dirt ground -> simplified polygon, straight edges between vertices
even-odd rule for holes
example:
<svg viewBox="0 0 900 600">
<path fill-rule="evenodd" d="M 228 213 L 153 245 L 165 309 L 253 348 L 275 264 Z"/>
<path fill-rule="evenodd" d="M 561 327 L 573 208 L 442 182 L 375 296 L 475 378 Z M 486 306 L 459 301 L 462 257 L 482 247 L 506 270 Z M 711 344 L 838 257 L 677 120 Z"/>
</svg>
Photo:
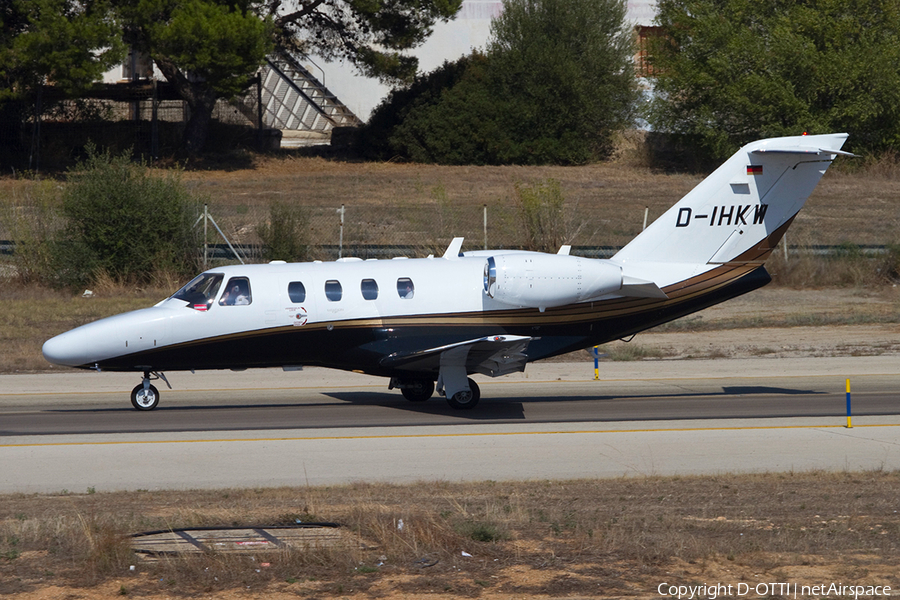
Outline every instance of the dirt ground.
<svg viewBox="0 0 900 600">
<path fill-rule="evenodd" d="M 871 291 L 852 289 L 800 290 L 771 287 L 764 288 L 684 318 L 678 322 L 639 334 L 630 343 L 657 350 L 660 358 L 677 359 L 708 358 L 860 356 L 887 354 L 900 354 L 900 288 L 895 287 Z"/>
<path fill-rule="evenodd" d="M 773 563 L 785 565 L 769 573 L 759 573 L 728 560 L 708 560 L 691 563 L 676 559 L 668 565 L 663 573 L 646 576 L 626 565 L 605 565 L 575 563 L 555 568 L 541 568 L 529 565 L 513 565 L 498 571 L 498 575 L 489 575 L 490 581 L 483 581 L 469 574 L 461 575 L 459 583 L 448 593 L 443 582 L 428 591 L 403 592 L 405 587 L 421 588 L 420 574 L 381 574 L 376 582 L 366 581 L 371 575 L 358 575 L 362 590 L 349 586 L 333 594 L 324 595 L 318 582 L 281 582 L 262 590 L 235 589 L 188 597 L 214 598 L 224 600 L 295 600 L 299 598 L 333 597 L 343 600 L 454 600 L 460 598 L 478 598 L 484 600 L 546 600 L 562 598 L 623 598 L 668 600 L 669 596 L 660 594 L 660 585 L 688 581 L 693 585 L 732 585 L 732 594 L 719 594 L 723 598 L 737 597 L 738 583 L 746 584 L 748 591 L 743 598 L 791 598 L 794 593 L 771 593 L 775 590 L 793 592 L 794 586 L 838 584 L 847 572 L 845 563 L 824 564 L 809 557 L 786 556 L 773 553 L 766 558 Z M 154 584 L 140 576 L 113 580 L 95 588 L 50 587 L 25 595 L 14 594 L 6 597 L 16 600 L 97 600 L 112 598 L 136 597 L 160 600 L 180 597 L 169 593 L 131 593 L 135 587 L 148 588 Z M 866 586 L 890 586 L 896 579 L 896 565 L 869 565 L 865 570 Z M 584 593 L 584 583 L 596 583 L 589 594 Z M 802 587 L 796 596 L 809 599 L 827 595 L 801 595 Z M 709 593 L 700 597 L 711 600 L 716 596 Z M 581 590 L 572 594 L 571 587 Z"/>
</svg>

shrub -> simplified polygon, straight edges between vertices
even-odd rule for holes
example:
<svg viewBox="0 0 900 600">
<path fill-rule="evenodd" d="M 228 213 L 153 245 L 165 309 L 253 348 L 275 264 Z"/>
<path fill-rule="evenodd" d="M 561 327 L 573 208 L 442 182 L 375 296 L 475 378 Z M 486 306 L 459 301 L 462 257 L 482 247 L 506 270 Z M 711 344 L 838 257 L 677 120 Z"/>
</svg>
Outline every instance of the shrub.
<svg viewBox="0 0 900 600">
<path fill-rule="evenodd" d="M 432 72 L 417 78 L 409 88 L 395 90 L 377 107 L 362 134 L 364 152 L 371 157 L 387 160 L 397 157 L 418 162 L 450 164 L 481 164 L 496 163 L 494 148 L 500 143 L 499 132 L 494 131 L 493 115 L 495 107 L 486 81 L 488 60 L 484 55 L 476 53 L 451 63 L 447 62 Z"/>
<path fill-rule="evenodd" d="M 123 280 L 148 281 L 154 271 L 167 271 L 190 275 L 198 269 L 198 240 L 193 225 L 199 213 L 199 202 L 182 183 L 179 171 L 171 171 L 163 176 L 154 176 L 146 164 L 132 162 L 128 152 L 115 156 L 97 151 L 90 143 L 86 148 L 88 157 L 67 172 L 68 184 L 63 193 L 62 208 L 68 222 L 63 238 L 56 246 L 57 281 L 65 285 L 83 285 L 102 271 L 114 278 Z"/>
<path fill-rule="evenodd" d="M 23 283 L 38 283 L 52 278 L 55 268 L 53 252 L 54 245 L 53 241 L 61 228 L 60 207 L 60 192 L 55 181 L 36 181 L 25 193 L 25 202 L 21 205 L 12 198 L 4 198 L 0 207 L 0 219 L 7 226 L 11 240 L 15 243 L 16 252 L 10 257 L 16 279 Z"/>
<path fill-rule="evenodd" d="M 263 245 L 262 255 L 265 260 L 284 260 L 290 262 L 298 262 L 307 260 L 309 252 L 309 246 L 306 232 L 308 224 L 308 217 L 301 207 L 275 202 L 270 207 L 270 218 L 268 222 L 257 226 L 257 232 Z"/>
<path fill-rule="evenodd" d="M 566 207 L 565 200 L 558 181 L 554 179 L 547 179 L 540 182 L 535 182 L 528 186 L 517 183 L 514 188 L 519 207 L 519 213 L 528 250 L 554 253 L 558 251 L 561 245 L 569 243 L 581 227 L 574 225 L 575 218 L 574 211 Z"/>
</svg>

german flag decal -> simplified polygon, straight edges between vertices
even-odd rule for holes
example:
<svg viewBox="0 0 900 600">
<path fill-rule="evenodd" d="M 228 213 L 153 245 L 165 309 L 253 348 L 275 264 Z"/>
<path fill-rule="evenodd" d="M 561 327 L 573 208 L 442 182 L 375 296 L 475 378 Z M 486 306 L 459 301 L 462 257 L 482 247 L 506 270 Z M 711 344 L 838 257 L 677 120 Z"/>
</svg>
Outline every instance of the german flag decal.
<svg viewBox="0 0 900 600">
<path fill-rule="evenodd" d="M 763 165 L 748 165 L 746 171 L 747 175 L 763 175 Z"/>
</svg>

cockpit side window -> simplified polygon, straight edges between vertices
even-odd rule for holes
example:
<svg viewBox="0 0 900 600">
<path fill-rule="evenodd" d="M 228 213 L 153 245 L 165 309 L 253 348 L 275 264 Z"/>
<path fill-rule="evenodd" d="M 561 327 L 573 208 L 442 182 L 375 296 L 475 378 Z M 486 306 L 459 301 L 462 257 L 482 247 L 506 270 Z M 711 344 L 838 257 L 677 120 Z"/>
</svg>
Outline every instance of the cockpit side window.
<svg viewBox="0 0 900 600">
<path fill-rule="evenodd" d="M 326 297 L 329 301 L 334 302 L 340 301 L 342 297 L 342 287 L 339 281 L 335 280 L 329 280 L 325 282 L 325 291 Z"/>
<path fill-rule="evenodd" d="M 377 282 L 373 279 L 363 279 L 361 282 L 361 291 L 362 295 L 365 300 L 373 300 L 377 299 L 378 295 L 378 287 Z"/>
<path fill-rule="evenodd" d="M 403 299 L 412 299 L 414 296 L 415 290 L 413 282 L 410 278 L 399 278 L 397 282 L 397 287 L 398 295 Z"/>
<path fill-rule="evenodd" d="M 290 282 L 288 285 L 288 292 L 291 302 L 296 303 L 301 303 L 305 302 L 306 296 L 306 292 L 304 284 L 301 282 Z"/>
<path fill-rule="evenodd" d="M 226 306 L 247 305 L 251 304 L 252 299 L 249 281 L 247 277 L 231 277 L 219 301 L 219 305 Z"/>
<path fill-rule="evenodd" d="M 172 296 L 172 298 L 188 302 L 187 306 L 196 310 L 204 311 L 208 309 L 212 303 L 219 289 L 224 277 L 222 274 L 210 273 L 204 273 L 195 278 Z"/>
</svg>

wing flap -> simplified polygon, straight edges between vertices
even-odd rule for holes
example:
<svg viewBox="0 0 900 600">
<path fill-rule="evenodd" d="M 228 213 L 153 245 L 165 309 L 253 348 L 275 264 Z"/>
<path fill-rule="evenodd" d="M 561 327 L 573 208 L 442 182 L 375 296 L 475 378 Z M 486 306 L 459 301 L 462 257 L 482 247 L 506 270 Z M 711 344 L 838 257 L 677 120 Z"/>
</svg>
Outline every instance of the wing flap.
<svg viewBox="0 0 900 600">
<path fill-rule="evenodd" d="M 527 360 L 526 349 L 532 338 L 527 336 L 497 335 L 479 338 L 417 351 L 396 353 L 387 356 L 380 360 L 382 366 L 417 371 L 438 371 L 442 360 L 463 364 L 469 374 L 475 372 L 494 377 L 524 370 Z"/>
</svg>

